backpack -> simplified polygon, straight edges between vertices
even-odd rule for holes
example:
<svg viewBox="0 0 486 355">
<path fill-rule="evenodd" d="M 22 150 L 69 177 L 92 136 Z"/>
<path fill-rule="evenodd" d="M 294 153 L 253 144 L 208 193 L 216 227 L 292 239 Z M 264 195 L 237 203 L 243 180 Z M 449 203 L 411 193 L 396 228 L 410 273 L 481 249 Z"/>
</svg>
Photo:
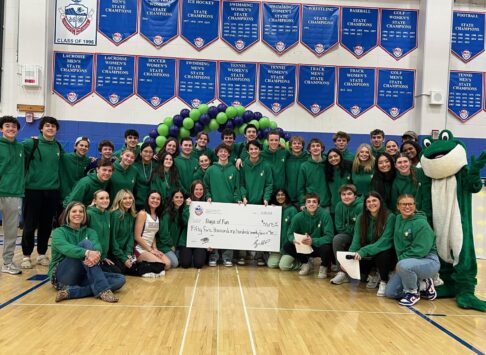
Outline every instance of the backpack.
<svg viewBox="0 0 486 355">
<path fill-rule="evenodd" d="M 31 152 L 27 158 L 26 156 L 25 163 L 25 175 L 27 175 L 30 164 L 34 157 L 34 155 L 35 151 L 39 149 L 39 140 L 36 136 L 32 138 L 33 142 L 33 147 Z M 63 150 L 63 149 L 60 143 L 56 140 L 59 150 L 60 154 Z M 42 157 L 39 151 L 40 159 L 42 162 Z"/>
</svg>

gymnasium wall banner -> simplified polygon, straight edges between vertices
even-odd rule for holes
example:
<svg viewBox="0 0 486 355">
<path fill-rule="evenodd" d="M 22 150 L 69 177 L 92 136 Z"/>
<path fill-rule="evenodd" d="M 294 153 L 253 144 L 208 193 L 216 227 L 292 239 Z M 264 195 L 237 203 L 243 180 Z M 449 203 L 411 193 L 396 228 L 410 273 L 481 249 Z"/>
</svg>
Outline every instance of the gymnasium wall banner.
<svg viewBox="0 0 486 355">
<path fill-rule="evenodd" d="M 381 9 L 380 42 L 380 46 L 390 55 L 397 60 L 401 59 L 412 51 L 417 48 L 417 26 L 418 10 Z"/>
<path fill-rule="evenodd" d="M 337 45 L 339 40 L 339 24 L 340 8 L 332 6 L 310 5 L 303 5 L 302 10 L 302 22 L 301 43 L 319 57 L 321 56 Z"/>
<path fill-rule="evenodd" d="M 92 93 L 93 89 L 93 69 L 94 55 L 86 53 L 72 53 L 54 52 L 53 91 L 70 104 L 74 105 L 79 102 Z"/>
<path fill-rule="evenodd" d="M 57 44 L 75 45 L 88 46 L 97 46 L 97 0 L 56 0 L 54 43 Z"/>
<path fill-rule="evenodd" d="M 298 103 L 310 113 L 315 116 L 319 115 L 334 105 L 335 101 L 335 86 L 336 68 L 332 66 L 304 65 L 300 65 L 298 75 L 299 79 L 298 92 Z"/>
<path fill-rule="evenodd" d="M 178 24 L 179 0 L 160 0 L 156 1 L 150 0 L 141 0 L 140 30 L 140 34 L 156 48 L 160 48 L 176 37 L 178 34 Z"/>
<path fill-rule="evenodd" d="M 378 9 L 374 8 L 358 8 L 342 7 L 341 24 L 341 45 L 350 52 L 357 58 L 361 58 L 377 46 L 378 40 Z"/>
<path fill-rule="evenodd" d="M 259 87 L 258 91 L 259 95 L 259 101 L 272 112 L 277 115 L 294 104 L 295 99 L 296 79 L 296 65 L 282 64 L 259 64 Z"/>
<path fill-rule="evenodd" d="M 99 2 L 99 8 L 98 29 L 101 34 L 105 36 L 108 40 L 116 45 L 119 45 L 137 33 L 138 9 L 138 0 L 105 0 Z"/>
<path fill-rule="evenodd" d="M 103 99 L 112 106 L 114 107 L 120 104 L 134 94 L 135 61 L 135 57 L 131 56 L 114 54 L 96 54 L 96 77 L 95 92 Z"/>
<path fill-rule="evenodd" d="M 260 21 L 260 2 L 247 2 L 223 0 L 222 4 L 221 35 L 221 39 L 238 52 L 242 52 L 254 44 L 259 41 L 260 33 L 260 29 L 259 25 Z"/>
<path fill-rule="evenodd" d="M 218 99 L 228 106 L 234 105 L 235 106 L 241 105 L 246 107 L 253 103 L 256 99 L 256 77 L 257 67 L 256 63 L 226 62 L 220 61 L 218 70 L 219 76 L 218 95 Z"/>
<path fill-rule="evenodd" d="M 338 96 L 337 101 L 339 106 L 354 118 L 358 117 L 374 106 L 375 102 L 375 68 L 345 67 L 340 67 L 338 71 Z"/>
<path fill-rule="evenodd" d="M 176 91 L 175 85 L 176 81 L 176 59 L 172 58 L 152 57 L 147 57 L 139 56 L 137 59 L 137 79 L 136 94 L 154 109 L 161 107 L 165 103 L 175 97 Z"/>
<path fill-rule="evenodd" d="M 300 5 L 296 4 L 270 3 L 263 3 L 262 30 L 263 28 L 262 41 L 271 48 L 278 54 L 283 54 L 298 43 L 299 39 L 300 25 Z"/>
<path fill-rule="evenodd" d="M 216 61 L 180 59 L 179 62 L 178 87 L 178 97 L 190 107 L 196 108 L 201 104 L 206 104 L 213 101 L 216 96 Z"/>
<path fill-rule="evenodd" d="M 484 13 L 465 12 L 453 11 L 452 38 L 451 52 L 464 62 L 469 62 L 484 51 L 484 47 L 485 17 Z"/>
<path fill-rule="evenodd" d="M 202 50 L 219 38 L 219 1 L 215 0 L 196 1 L 194 0 L 182 0 L 181 28 L 181 36 L 192 46 L 198 50 Z"/>
<path fill-rule="evenodd" d="M 415 70 L 395 69 L 383 69 L 379 68 L 378 71 L 377 98 L 377 106 L 380 109 L 392 119 L 396 119 L 403 115 L 414 107 Z"/>
<path fill-rule="evenodd" d="M 481 72 L 471 72 L 451 71 L 450 74 L 449 88 L 448 107 L 449 111 L 457 118 L 463 122 L 467 121 L 482 110 L 483 102 L 483 76 Z"/>
</svg>

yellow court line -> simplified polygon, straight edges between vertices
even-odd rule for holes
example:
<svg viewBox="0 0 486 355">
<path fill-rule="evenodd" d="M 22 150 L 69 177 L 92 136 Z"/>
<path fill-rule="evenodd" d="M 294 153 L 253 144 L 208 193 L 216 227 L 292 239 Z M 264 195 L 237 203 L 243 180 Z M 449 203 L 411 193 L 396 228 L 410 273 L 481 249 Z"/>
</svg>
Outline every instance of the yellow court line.
<svg viewBox="0 0 486 355">
<path fill-rule="evenodd" d="M 220 340 L 220 336 L 219 338 L 220 332 L 220 267 L 221 266 L 217 265 L 217 304 L 216 313 L 217 311 L 216 320 L 216 354 L 219 354 Z"/>
<path fill-rule="evenodd" d="M 250 342 L 252 349 L 252 354 L 255 355 L 257 354 L 254 340 L 253 336 L 250 322 L 248 313 L 248 309 L 246 305 L 246 301 L 244 297 L 243 290 L 240 278 L 239 273 L 238 267 L 236 265 L 236 273 L 240 290 L 240 294 L 242 299 L 243 308 L 247 325 L 250 341 Z"/>
<path fill-rule="evenodd" d="M 191 306 L 157 305 L 136 305 L 114 304 L 85 304 L 65 303 L 45 304 L 41 303 L 37 304 L 33 303 L 23 303 L 19 304 L 12 304 L 8 307 L 21 307 L 25 306 L 29 307 L 42 306 L 68 307 L 86 307 L 84 308 L 93 307 L 103 307 L 132 308 L 188 308 Z"/>
<path fill-rule="evenodd" d="M 197 288 L 197 286 L 200 274 L 200 269 L 198 269 L 193 291 L 190 304 L 185 326 L 181 343 L 179 354 L 182 355 L 183 353 L 185 341 L 187 334 L 188 329 L 194 301 Z"/>
<path fill-rule="evenodd" d="M 292 312 L 290 311 L 313 312 L 326 312 L 345 313 L 349 313 L 372 314 L 382 314 L 387 315 L 385 314 L 396 315 L 414 315 L 414 313 L 408 310 L 403 312 L 397 312 L 375 311 L 370 311 L 350 310 L 328 309 L 303 308 L 292 308 L 270 307 L 248 307 L 248 309 L 253 310 L 268 310 L 283 311 L 287 311 Z"/>
</svg>

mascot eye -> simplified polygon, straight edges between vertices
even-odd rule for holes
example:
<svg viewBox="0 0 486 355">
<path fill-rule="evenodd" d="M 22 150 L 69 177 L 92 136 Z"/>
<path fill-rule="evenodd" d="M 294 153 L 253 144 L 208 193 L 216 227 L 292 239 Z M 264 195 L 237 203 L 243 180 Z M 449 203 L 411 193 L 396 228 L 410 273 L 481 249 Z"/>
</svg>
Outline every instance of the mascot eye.
<svg viewBox="0 0 486 355">
<path fill-rule="evenodd" d="M 441 138 L 440 136 L 441 140 L 442 140 L 446 141 L 450 139 L 450 137 L 449 132 L 445 131 L 441 133 Z"/>
<path fill-rule="evenodd" d="M 428 148 L 432 143 L 430 139 L 426 138 L 423 141 L 423 146 L 426 148 Z"/>
</svg>

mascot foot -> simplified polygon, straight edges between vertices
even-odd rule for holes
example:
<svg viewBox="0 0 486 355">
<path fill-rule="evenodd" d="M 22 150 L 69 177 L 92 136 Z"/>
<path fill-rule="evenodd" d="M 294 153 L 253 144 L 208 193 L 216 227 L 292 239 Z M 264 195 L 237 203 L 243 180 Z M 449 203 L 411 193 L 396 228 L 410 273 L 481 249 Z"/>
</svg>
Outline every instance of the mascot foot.
<svg viewBox="0 0 486 355">
<path fill-rule="evenodd" d="M 472 294 L 466 293 L 468 294 L 458 294 L 456 297 L 456 301 L 457 305 L 461 308 L 478 310 L 479 311 L 486 312 L 486 301 L 483 301 L 478 298 L 473 294 Z"/>
<path fill-rule="evenodd" d="M 454 284 L 446 283 L 445 284 L 440 286 L 436 287 L 437 295 L 438 298 L 450 298 L 455 297 L 456 293 L 455 289 Z"/>
</svg>

